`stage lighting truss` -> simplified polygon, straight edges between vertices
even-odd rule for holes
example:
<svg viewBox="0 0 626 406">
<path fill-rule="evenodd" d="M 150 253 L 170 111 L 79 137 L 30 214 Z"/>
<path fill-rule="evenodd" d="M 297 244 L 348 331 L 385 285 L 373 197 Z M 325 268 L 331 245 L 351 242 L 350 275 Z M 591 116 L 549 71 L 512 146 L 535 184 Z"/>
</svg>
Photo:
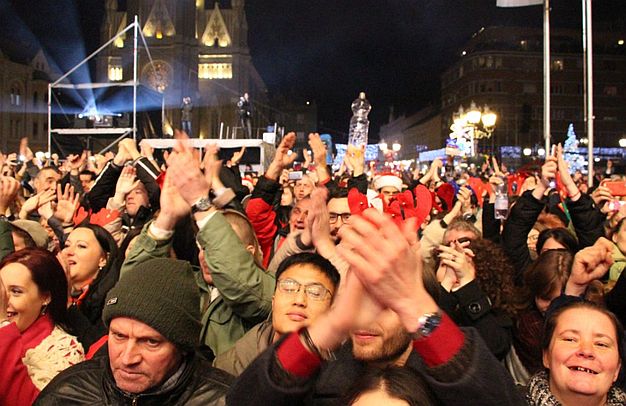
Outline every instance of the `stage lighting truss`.
<svg viewBox="0 0 626 406">
<path fill-rule="evenodd" d="M 139 23 L 138 17 L 135 16 L 134 21 L 99 48 L 67 72 L 54 82 L 48 85 L 48 153 L 51 153 L 52 134 L 67 135 L 82 135 L 86 134 L 111 135 L 120 135 L 117 139 L 98 153 L 104 153 L 130 134 L 136 141 L 137 133 L 137 88 L 139 84 L 138 77 L 138 42 L 140 38 L 147 53 L 150 63 L 154 62 Z M 91 89 L 111 87 L 125 87 L 133 87 L 132 120 L 131 127 L 114 127 L 113 116 L 122 114 L 99 111 L 93 101 L 77 116 L 81 118 L 87 118 L 94 121 L 94 128 L 69 129 L 65 128 L 52 128 L 52 111 L 53 89 L 61 88 L 72 89 Z M 90 83 L 68 83 L 68 77 L 74 72 L 126 33 L 133 29 L 133 79 L 124 82 Z M 62 113 L 67 114 L 61 105 Z"/>
</svg>

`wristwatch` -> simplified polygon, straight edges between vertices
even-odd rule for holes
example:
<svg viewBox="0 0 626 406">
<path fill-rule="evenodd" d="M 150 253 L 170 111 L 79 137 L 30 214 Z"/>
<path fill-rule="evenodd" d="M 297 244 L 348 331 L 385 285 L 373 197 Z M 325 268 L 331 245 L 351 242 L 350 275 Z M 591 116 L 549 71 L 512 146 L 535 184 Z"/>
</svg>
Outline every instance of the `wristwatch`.
<svg viewBox="0 0 626 406">
<path fill-rule="evenodd" d="M 435 329 L 441 324 L 442 314 L 440 310 L 435 311 L 437 312 L 431 313 L 427 313 L 421 316 L 418 320 L 419 324 L 418 328 L 416 332 L 412 334 L 412 338 L 415 339 L 424 338 L 430 336 Z"/>
<path fill-rule="evenodd" d="M 202 212 L 207 211 L 212 207 L 212 203 L 210 198 L 208 197 L 210 196 L 205 196 L 196 201 L 191 207 L 191 213 L 194 214 L 198 212 Z"/>
</svg>

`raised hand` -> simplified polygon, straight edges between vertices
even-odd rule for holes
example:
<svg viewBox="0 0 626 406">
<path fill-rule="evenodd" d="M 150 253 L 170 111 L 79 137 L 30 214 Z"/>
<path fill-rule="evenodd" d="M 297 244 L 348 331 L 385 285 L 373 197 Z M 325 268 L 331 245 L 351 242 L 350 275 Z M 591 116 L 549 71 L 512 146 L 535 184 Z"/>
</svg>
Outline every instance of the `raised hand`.
<svg viewBox="0 0 626 406">
<path fill-rule="evenodd" d="M 22 219 L 26 219 L 29 214 L 37 210 L 42 206 L 56 199 L 56 190 L 47 190 L 37 194 L 26 200 L 21 209 L 19 217 Z"/>
<path fill-rule="evenodd" d="M 471 249 L 467 248 L 467 243 L 462 244 L 455 241 L 453 241 L 450 247 L 441 244 L 438 248 L 441 264 L 449 268 L 454 272 L 456 279 L 456 284 L 451 288 L 454 290 L 466 285 L 475 279 L 476 275 L 476 271 L 473 262 L 470 260 L 475 256 Z"/>
<path fill-rule="evenodd" d="M 190 205 L 192 205 L 202 198 L 208 196 L 211 185 L 212 174 L 205 176 L 200 169 L 200 164 L 194 153 L 193 148 L 190 147 L 185 140 L 178 140 L 167 161 L 168 167 L 167 173 L 170 175 L 174 185 L 178 190 L 182 198 Z"/>
<path fill-rule="evenodd" d="M 416 221 L 407 221 L 401 229 L 387 216 L 372 209 L 366 209 L 362 215 L 351 218 L 350 227 L 342 227 L 339 232 L 343 245 L 338 247 L 339 252 L 349 264 L 363 285 L 374 299 L 382 306 L 390 309 L 397 313 L 406 329 L 410 332 L 416 331 L 419 323 L 418 319 L 422 314 L 435 312 L 438 308 L 435 302 L 425 289 L 422 280 L 422 261 L 415 247 L 419 246 L 416 235 L 417 226 Z"/>
<path fill-rule="evenodd" d="M 312 158 L 311 156 L 312 152 L 308 149 L 304 148 L 303 150 L 304 160 L 303 167 L 305 168 L 309 168 L 309 167 L 312 163 Z"/>
<path fill-rule="evenodd" d="M 233 165 L 238 165 L 238 164 L 241 160 L 245 152 L 246 148 L 245 146 L 242 146 L 240 150 L 233 153 L 233 155 L 230 160 L 230 164 Z"/>
<path fill-rule="evenodd" d="M 550 182 L 556 179 L 558 167 L 556 153 L 555 148 L 553 148 L 554 153 L 550 155 L 547 155 L 544 163 L 541 168 L 541 172 L 540 179 L 536 186 L 533 190 L 532 195 L 538 200 L 540 200 L 545 192 L 550 186 Z"/>
<path fill-rule="evenodd" d="M 284 136 L 276 150 L 274 158 L 265 173 L 265 177 L 272 180 L 277 181 L 283 169 L 289 167 L 295 160 L 297 155 L 291 152 L 291 150 L 295 144 L 296 139 L 296 135 L 293 131 Z"/>
<path fill-rule="evenodd" d="M 326 150 L 326 146 L 318 133 L 310 133 L 308 143 L 311 148 L 313 152 L 313 158 L 316 164 L 319 165 L 326 166 L 326 156 L 327 152 Z"/>
<path fill-rule="evenodd" d="M 73 222 L 74 215 L 79 205 L 80 196 L 75 191 L 73 186 L 66 184 L 64 190 L 61 189 L 61 185 L 58 183 L 56 192 L 57 196 L 57 203 L 53 216 L 58 219 L 64 224 L 69 224 Z"/>
<path fill-rule="evenodd" d="M 575 201 L 580 198 L 580 192 L 574 181 L 571 176 L 568 164 L 564 157 L 562 145 L 559 143 L 556 149 L 556 156 L 557 160 L 558 172 L 562 184 L 567 190 L 567 194 Z"/>
<path fill-rule="evenodd" d="M 161 190 L 160 199 L 160 211 L 155 221 L 155 225 L 160 228 L 166 230 L 173 230 L 180 219 L 190 214 L 192 206 L 183 199 L 172 181 L 172 177 L 171 172 L 167 171 L 165 177 L 164 183 Z"/>
<path fill-rule="evenodd" d="M 608 270 L 613 262 L 612 256 L 613 244 L 607 238 L 602 237 L 597 240 L 595 244 L 580 251 L 575 255 L 570 276 L 567 282 L 565 292 L 567 295 L 579 296 L 585 293 L 587 286 L 594 280 L 601 278 Z"/>
<path fill-rule="evenodd" d="M 352 176 L 356 177 L 361 175 L 364 171 L 365 159 L 365 144 L 359 147 L 352 145 L 348 145 L 344 161 L 349 168 L 350 168 L 352 172 Z"/>
<path fill-rule="evenodd" d="M 5 215 L 12 202 L 16 199 L 18 192 L 20 189 L 20 183 L 15 179 L 11 177 L 6 177 L 2 176 L 0 179 L 0 215 Z"/>
<path fill-rule="evenodd" d="M 328 258 L 335 252 L 335 246 L 330 235 L 329 215 L 326 203 L 328 192 L 326 188 L 322 187 L 317 187 L 312 192 L 310 196 L 311 200 L 311 204 L 307 218 L 307 226 L 301 235 L 301 241 L 308 246 L 314 244 L 319 254 Z"/>
<path fill-rule="evenodd" d="M 115 195 L 123 200 L 129 192 L 130 193 L 133 189 L 137 187 L 140 181 L 136 179 L 136 169 L 132 166 L 125 166 L 120 175 L 116 184 Z"/>
<path fill-rule="evenodd" d="M 87 151 L 83 151 L 81 155 L 70 154 L 67 158 L 69 170 L 73 173 L 71 174 L 77 175 L 79 171 L 84 164 L 87 158 Z"/>
<path fill-rule="evenodd" d="M 606 186 L 600 185 L 592 192 L 591 196 L 596 206 L 600 208 L 603 213 L 608 213 L 610 211 L 605 203 L 615 199 L 610 190 Z"/>
<path fill-rule="evenodd" d="M 140 151 L 141 155 L 151 160 L 155 159 L 153 158 L 154 148 L 152 148 L 149 144 L 146 139 L 145 139 L 140 142 Z"/>
<path fill-rule="evenodd" d="M 121 141 L 120 142 L 120 146 L 124 146 L 123 147 L 126 151 L 130 157 L 130 159 L 135 160 L 139 158 L 141 156 L 137 148 L 136 141 L 132 138 L 126 138 Z"/>
</svg>

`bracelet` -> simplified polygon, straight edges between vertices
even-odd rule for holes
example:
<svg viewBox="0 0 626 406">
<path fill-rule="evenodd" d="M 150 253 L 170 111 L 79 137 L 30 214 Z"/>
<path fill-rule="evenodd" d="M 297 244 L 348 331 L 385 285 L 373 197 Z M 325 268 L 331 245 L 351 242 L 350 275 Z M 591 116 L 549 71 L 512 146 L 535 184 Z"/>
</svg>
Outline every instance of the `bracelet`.
<svg viewBox="0 0 626 406">
<path fill-rule="evenodd" d="M 299 337 L 304 341 L 305 345 L 309 350 L 311 352 L 323 360 L 326 361 L 337 359 L 334 354 L 331 350 L 321 350 L 315 344 L 311 338 L 307 327 L 302 327 L 298 332 Z"/>
<path fill-rule="evenodd" d="M 570 199 L 574 199 L 574 198 L 579 196 L 583 193 L 579 190 L 578 189 L 577 193 L 571 196 L 570 195 Z"/>
</svg>

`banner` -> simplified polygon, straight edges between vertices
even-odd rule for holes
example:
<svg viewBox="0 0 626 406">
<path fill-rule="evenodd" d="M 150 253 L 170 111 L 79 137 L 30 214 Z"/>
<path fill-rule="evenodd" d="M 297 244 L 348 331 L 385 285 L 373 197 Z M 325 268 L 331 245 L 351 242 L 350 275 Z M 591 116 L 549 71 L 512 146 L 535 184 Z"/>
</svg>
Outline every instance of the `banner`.
<svg viewBox="0 0 626 406">
<path fill-rule="evenodd" d="M 497 7 L 519 7 L 537 5 L 541 5 L 543 4 L 543 0 L 497 0 Z"/>
</svg>

